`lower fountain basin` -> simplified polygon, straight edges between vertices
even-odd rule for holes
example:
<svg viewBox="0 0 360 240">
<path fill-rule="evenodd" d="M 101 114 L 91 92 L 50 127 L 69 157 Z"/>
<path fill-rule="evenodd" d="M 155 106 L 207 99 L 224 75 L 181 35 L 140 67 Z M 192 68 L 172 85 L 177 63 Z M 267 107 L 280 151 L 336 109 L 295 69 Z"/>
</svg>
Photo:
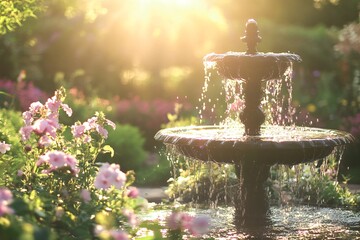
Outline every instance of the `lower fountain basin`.
<svg viewBox="0 0 360 240">
<path fill-rule="evenodd" d="M 241 126 L 232 127 L 218 126 L 191 126 L 189 127 L 170 128 L 161 130 L 155 135 L 155 139 L 163 142 L 168 145 L 172 145 L 179 153 L 188 157 L 204 161 L 213 161 L 223 163 L 231 163 L 236 164 L 242 161 L 259 161 L 266 165 L 282 164 L 287 165 L 293 165 L 312 161 L 323 158 L 329 155 L 336 146 L 344 145 L 353 141 L 351 134 L 341 131 L 316 128 L 302 127 L 266 126 L 261 127 L 261 136 L 243 136 L 244 128 Z"/>
</svg>

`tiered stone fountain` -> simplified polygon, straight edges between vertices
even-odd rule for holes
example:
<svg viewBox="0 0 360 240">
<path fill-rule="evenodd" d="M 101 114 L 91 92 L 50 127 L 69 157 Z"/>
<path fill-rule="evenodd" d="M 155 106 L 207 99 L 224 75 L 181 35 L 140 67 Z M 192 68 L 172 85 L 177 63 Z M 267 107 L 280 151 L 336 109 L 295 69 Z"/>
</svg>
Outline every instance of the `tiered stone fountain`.
<svg viewBox="0 0 360 240">
<path fill-rule="evenodd" d="M 168 145 L 172 145 L 179 153 L 197 160 L 234 164 L 239 181 L 239 189 L 235 204 L 235 223 L 237 227 L 244 227 L 260 226 L 268 224 L 269 206 L 264 184 L 269 176 L 270 167 L 276 164 L 293 165 L 313 161 L 324 158 L 330 154 L 336 146 L 344 145 L 352 141 L 352 136 L 345 132 L 334 130 L 304 127 L 268 125 L 263 125 L 265 116 L 260 108 L 260 104 L 263 97 L 263 83 L 268 80 L 281 78 L 294 61 L 297 62 L 301 60 L 298 55 L 285 53 L 261 53 L 256 50 L 257 43 L 261 40 L 256 21 L 251 19 L 246 23 L 246 36 L 241 39 L 247 43 L 247 52 L 231 52 L 223 54 L 210 54 L 204 57 L 204 61 L 213 63 L 217 71 L 223 78 L 238 81 L 243 81 L 245 106 L 240 114 L 240 118 L 243 126 L 239 127 L 216 126 L 193 126 L 163 129 L 155 135 L 155 139 L 163 142 Z"/>
</svg>

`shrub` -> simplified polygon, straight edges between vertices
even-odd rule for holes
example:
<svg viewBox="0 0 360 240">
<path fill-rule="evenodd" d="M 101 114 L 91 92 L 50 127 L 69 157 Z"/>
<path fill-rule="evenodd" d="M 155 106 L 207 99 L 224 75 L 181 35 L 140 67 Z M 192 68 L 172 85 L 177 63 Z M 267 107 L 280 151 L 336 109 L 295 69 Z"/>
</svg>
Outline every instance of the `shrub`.
<svg viewBox="0 0 360 240">
<path fill-rule="evenodd" d="M 16 172 L 20 167 L 26 161 L 26 157 L 23 151 L 18 150 L 23 149 L 23 145 L 22 145 L 18 136 L 18 132 L 23 123 L 23 121 L 20 113 L 12 110 L 4 109 L 0 109 L 0 142 L 5 142 L 11 145 L 11 148 L 8 154 L 11 156 L 3 156 L 0 160 L 0 175 L 3 176 L 0 180 L 0 185 L 6 184 L 9 180 L 7 177 L 12 173 Z"/>
<path fill-rule="evenodd" d="M 136 173 L 137 178 L 136 179 L 135 183 L 138 185 L 145 186 L 165 186 L 168 184 L 168 180 L 171 176 L 171 165 L 167 158 L 168 157 L 163 154 L 151 153 L 149 153 L 144 167 L 140 168 Z"/>
<path fill-rule="evenodd" d="M 0 239 L 101 239 L 105 240 L 116 239 L 129 239 L 137 235 L 139 223 L 135 212 L 144 207 L 145 201 L 138 197 L 136 188 L 130 186 L 134 180 L 134 172 L 129 170 L 126 174 L 120 170 L 120 164 L 95 163 L 96 157 L 101 151 L 108 152 L 113 152 L 110 146 L 103 145 L 108 136 L 107 125 L 115 129 L 115 124 L 106 118 L 103 113 L 98 113 L 84 122 L 78 121 L 71 127 L 59 123 L 59 113 L 61 109 L 68 115 L 72 115 L 72 110 L 67 104 L 63 103 L 66 91 L 62 88 L 44 103 L 36 102 L 31 104 L 29 110 L 22 114 L 24 124 L 20 129 L 20 134 L 13 134 L 18 125 L 19 115 L 10 111 L 0 112 L 15 120 L 13 125 L 1 119 L 5 125 L 0 127 L 0 137 L 6 140 L 0 141 L 0 161 L 6 175 L 1 177 L 6 180 L 0 189 Z M 185 230 L 194 235 L 205 233 L 202 219 L 192 218 L 189 226 L 185 229 L 175 229 L 181 236 Z M 144 222 L 139 226 L 153 230 L 157 240 L 163 238 L 162 229 L 166 229 L 157 222 L 152 223 Z M 19 161 L 19 168 L 14 169 L 9 162 L 18 161 L 17 153 L 24 157 L 23 161 Z M 154 239 L 141 232 L 140 239 Z M 72 136 L 68 137 L 63 136 L 70 127 Z"/>
<path fill-rule="evenodd" d="M 104 112 L 110 119 L 114 119 L 113 116 L 113 109 L 109 101 L 98 97 L 94 95 L 89 96 L 85 96 L 81 91 L 76 88 L 70 88 L 68 96 L 65 101 L 69 105 L 71 105 L 73 110 L 73 114 L 70 118 L 64 114 L 60 115 L 62 122 L 67 125 L 72 125 L 76 120 L 81 121 L 85 121 L 87 116 L 91 115 L 94 112 Z"/>
<path fill-rule="evenodd" d="M 120 164 L 125 171 L 132 170 L 137 171 L 143 167 L 147 155 L 143 147 L 145 140 L 140 133 L 139 129 L 133 126 L 129 125 L 123 125 L 117 124 L 115 130 L 110 132 L 107 139 L 106 138 L 105 144 L 112 146 L 114 150 L 114 154 L 113 158 L 110 158 L 110 153 L 100 153 L 98 157 L 97 156 L 97 161 L 103 162 L 104 161 L 111 161 L 109 162 Z"/>
<path fill-rule="evenodd" d="M 0 89 L 9 94 L 8 96 L 2 95 L 3 105 L 11 105 L 13 102 L 17 108 L 24 111 L 29 107 L 32 102 L 39 101 L 43 101 L 47 99 L 48 95 L 35 86 L 32 82 L 25 82 L 22 75 L 26 73 L 20 73 L 18 81 L 16 82 L 8 80 L 0 80 Z"/>
<path fill-rule="evenodd" d="M 114 110 L 115 112 L 115 117 L 119 122 L 133 125 L 139 127 L 147 141 L 146 142 L 146 149 L 151 150 L 156 143 L 153 138 L 156 133 L 161 127 L 164 124 L 168 122 L 168 113 L 175 113 L 175 109 L 181 104 L 177 104 L 173 101 L 167 101 L 159 99 L 148 101 L 143 100 L 138 97 L 131 99 L 125 99 L 116 101 Z M 185 104 L 180 108 L 184 112 L 189 111 L 190 107 L 191 108 L 189 104 Z"/>
</svg>

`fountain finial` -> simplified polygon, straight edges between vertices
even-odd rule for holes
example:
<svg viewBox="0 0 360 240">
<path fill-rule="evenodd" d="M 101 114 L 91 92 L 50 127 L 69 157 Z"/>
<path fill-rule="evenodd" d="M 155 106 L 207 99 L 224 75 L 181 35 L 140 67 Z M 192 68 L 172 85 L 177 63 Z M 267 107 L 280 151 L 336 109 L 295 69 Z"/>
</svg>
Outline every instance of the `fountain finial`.
<svg viewBox="0 0 360 240">
<path fill-rule="evenodd" d="M 261 37 L 259 36 L 259 32 L 257 22 L 253 19 L 249 19 L 246 24 L 245 36 L 241 38 L 242 41 L 247 43 L 247 54 L 256 54 L 257 52 L 256 45 L 261 41 Z"/>
</svg>

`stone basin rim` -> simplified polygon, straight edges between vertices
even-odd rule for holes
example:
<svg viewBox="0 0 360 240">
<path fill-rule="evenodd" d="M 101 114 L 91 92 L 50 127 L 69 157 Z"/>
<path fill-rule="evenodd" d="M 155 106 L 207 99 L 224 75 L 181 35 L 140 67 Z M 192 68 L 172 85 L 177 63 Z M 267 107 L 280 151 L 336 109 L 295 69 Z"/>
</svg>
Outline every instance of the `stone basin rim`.
<svg viewBox="0 0 360 240">
<path fill-rule="evenodd" d="M 217 62 L 221 61 L 226 57 L 242 59 L 250 59 L 248 60 L 255 59 L 273 60 L 276 62 L 282 61 L 289 62 L 295 61 L 297 62 L 301 62 L 302 60 L 300 56 L 296 54 L 290 53 L 283 53 L 265 52 L 267 53 L 262 52 L 258 52 L 254 54 L 249 54 L 245 52 L 234 52 L 230 51 L 225 53 L 220 54 L 216 53 L 210 53 L 204 56 L 203 61 L 206 62 Z"/>
<path fill-rule="evenodd" d="M 163 129 L 158 132 L 157 133 L 154 138 L 159 141 L 161 141 L 166 144 L 189 146 L 198 146 L 226 148 L 240 148 L 247 147 L 257 149 L 271 149 L 275 148 L 280 149 L 299 149 L 325 147 L 332 147 L 344 145 L 355 141 L 354 137 L 349 133 L 343 131 L 337 130 L 308 127 L 291 127 L 275 126 L 271 125 L 262 127 L 263 128 L 280 127 L 289 131 L 294 129 L 312 132 L 332 134 L 332 135 L 325 138 L 302 138 L 304 139 L 295 138 L 292 140 L 286 140 L 282 141 L 278 139 L 274 139 L 272 140 L 263 135 L 257 136 L 239 136 L 239 138 L 215 139 L 212 136 L 208 137 L 184 136 L 184 133 L 192 131 L 211 130 L 227 130 L 231 131 L 231 128 L 223 126 L 211 125 L 207 125 L 203 126 L 194 126 L 178 127 Z"/>
</svg>

